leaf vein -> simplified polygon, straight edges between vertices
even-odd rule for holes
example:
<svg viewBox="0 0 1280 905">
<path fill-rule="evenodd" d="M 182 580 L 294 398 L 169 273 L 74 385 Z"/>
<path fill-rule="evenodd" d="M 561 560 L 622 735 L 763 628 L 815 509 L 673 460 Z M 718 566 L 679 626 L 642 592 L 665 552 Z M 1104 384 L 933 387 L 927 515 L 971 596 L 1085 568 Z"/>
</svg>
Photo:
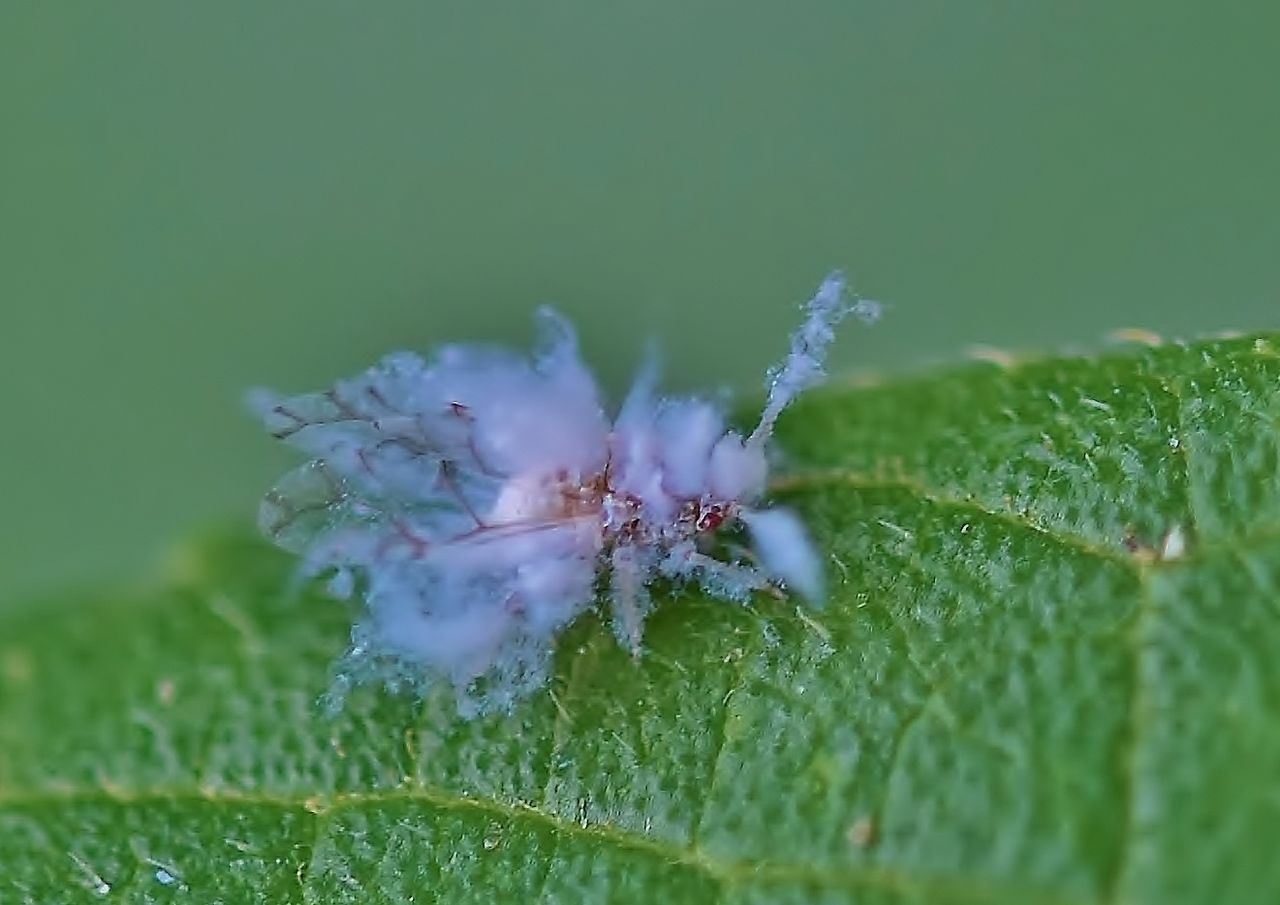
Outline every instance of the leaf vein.
<svg viewBox="0 0 1280 905">
<path fill-rule="evenodd" d="M 735 861 L 710 857 L 703 849 L 679 846 L 603 823 L 581 825 L 528 805 L 462 797 L 425 787 L 400 790 L 344 793 L 322 798 L 243 792 L 235 790 L 152 789 L 128 792 L 118 789 L 82 788 L 23 793 L 0 789 L 0 809 L 100 802 L 143 806 L 156 803 L 244 804 L 310 812 L 316 815 L 316 841 L 312 847 L 304 893 L 310 888 L 319 844 L 337 811 L 390 803 L 420 803 L 443 810 L 472 813 L 505 820 L 533 822 L 561 837 L 585 839 L 611 849 L 647 856 L 666 864 L 675 864 L 695 869 L 722 886 L 737 886 L 794 883 L 823 889 L 853 891 L 869 889 L 937 895 L 957 895 L 965 902 L 982 903 L 1017 901 L 1033 905 L 1089 905 L 1093 903 L 1059 897 L 1044 889 L 995 885 L 985 878 L 951 874 L 912 873 L 900 868 L 852 864 L 830 865 L 765 861 Z"/>
<path fill-rule="evenodd" d="M 709 773 L 705 786 L 705 790 L 689 835 L 691 846 L 697 848 L 703 823 L 712 801 L 719 778 L 722 758 L 726 747 L 728 721 L 732 698 L 741 691 L 745 684 L 744 667 L 748 660 L 748 654 L 745 650 L 735 661 L 731 679 L 712 729 L 714 741 L 712 747 L 713 753 L 709 761 Z M 751 653 L 755 653 L 754 647 Z"/>
<path fill-rule="evenodd" d="M 1132 853 L 1136 843 L 1135 837 L 1141 742 L 1151 717 L 1150 690 L 1144 655 L 1152 621 L 1155 617 L 1155 599 L 1152 582 L 1154 564 L 1136 561 L 1139 596 L 1125 644 L 1132 657 L 1130 691 L 1126 721 L 1126 747 L 1122 755 L 1120 776 L 1125 788 L 1120 801 L 1120 839 L 1109 877 L 1104 884 L 1104 902 L 1119 903 L 1132 865 Z M 1181 466 L 1181 483 L 1193 537 L 1196 520 L 1196 498 L 1192 491 L 1191 444 L 1187 443 L 1183 409 L 1185 402 L 1177 377 L 1161 384 L 1172 400 L 1176 435 L 1180 440 L 1181 454 L 1174 457 Z M 1197 550 L 1198 559 L 1211 553 L 1211 547 Z"/>
</svg>

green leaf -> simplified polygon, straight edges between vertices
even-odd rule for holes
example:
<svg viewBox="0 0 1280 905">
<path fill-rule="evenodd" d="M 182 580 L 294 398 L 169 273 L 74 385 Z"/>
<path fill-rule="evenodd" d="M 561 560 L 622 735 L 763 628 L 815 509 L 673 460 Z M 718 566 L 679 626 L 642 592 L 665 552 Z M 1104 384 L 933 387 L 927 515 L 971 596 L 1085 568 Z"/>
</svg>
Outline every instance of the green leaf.
<svg viewBox="0 0 1280 905">
<path fill-rule="evenodd" d="M 346 638 L 351 615 L 333 600 L 286 594 L 290 562 L 246 536 L 198 546 L 171 586 L 70 605 L 27 607 L 0 623 L 0 902 L 292 902 L 1019 903 L 1274 902 L 1280 895 L 1280 687 L 1280 337 L 1250 337 L 1104 357 L 965 367 L 884 386 L 828 389 L 796 408 L 782 428 L 797 473 L 778 493 L 803 511 L 832 560 L 833 601 L 819 613 L 767 598 L 746 609 L 683 595 L 655 614 L 646 657 L 635 663 L 593 619 L 577 625 L 561 645 L 553 687 L 506 716 L 459 722 L 444 696 L 420 703 L 364 688 L 333 721 L 315 706 Z"/>
</svg>

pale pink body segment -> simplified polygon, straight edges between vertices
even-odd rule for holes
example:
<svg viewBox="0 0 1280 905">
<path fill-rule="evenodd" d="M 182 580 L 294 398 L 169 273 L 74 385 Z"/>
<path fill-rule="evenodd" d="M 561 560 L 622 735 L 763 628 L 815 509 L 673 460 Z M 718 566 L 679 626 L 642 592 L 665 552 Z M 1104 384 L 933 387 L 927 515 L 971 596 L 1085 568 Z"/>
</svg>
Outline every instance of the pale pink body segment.
<svg viewBox="0 0 1280 905">
<path fill-rule="evenodd" d="M 807 318 L 792 338 L 790 355 L 769 374 L 767 403 L 759 424 L 746 437 L 727 427 L 722 409 L 707 400 L 659 398 L 653 368 L 644 369 L 612 423 L 606 415 L 595 380 L 582 363 L 572 327 L 549 308 L 538 311 L 542 341 L 531 360 L 497 347 L 444 346 L 429 361 L 409 353 L 392 354 L 361 375 L 320 393 L 289 397 L 258 390 L 251 401 L 271 433 L 311 457 L 264 498 L 261 527 L 277 544 L 300 555 L 305 575 L 330 574 L 334 594 L 361 593 L 366 608 L 339 674 L 339 689 L 368 676 L 419 689 L 440 677 L 454 684 L 464 714 L 502 708 L 545 682 L 556 635 L 596 602 L 603 578 L 615 635 L 638 655 L 651 602 L 648 585 L 658 576 L 696 583 L 712 595 L 743 603 L 757 590 L 789 586 L 814 605 L 824 598 L 822 563 L 798 518 L 788 510 L 761 507 L 768 470 L 767 446 L 776 418 L 795 396 L 824 377 L 822 363 L 835 326 L 848 312 L 871 318 L 879 309 L 869 301 L 849 302 L 842 276 L 832 273 L 805 307 Z M 743 524 L 752 549 L 725 544 L 722 531 Z M 711 554 L 727 548 L 735 552 L 728 562 Z"/>
</svg>

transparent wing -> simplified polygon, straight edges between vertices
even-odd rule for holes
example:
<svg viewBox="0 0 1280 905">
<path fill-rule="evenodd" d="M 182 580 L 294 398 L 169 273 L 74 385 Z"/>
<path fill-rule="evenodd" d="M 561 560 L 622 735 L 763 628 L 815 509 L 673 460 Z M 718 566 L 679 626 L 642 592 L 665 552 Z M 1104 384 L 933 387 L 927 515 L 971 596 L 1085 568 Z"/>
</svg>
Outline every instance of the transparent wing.
<svg viewBox="0 0 1280 905">
<path fill-rule="evenodd" d="M 391 549 L 421 550 L 424 537 L 454 534 L 483 526 L 481 514 L 492 506 L 503 479 L 486 467 L 475 448 L 471 421 L 466 406 L 422 398 L 421 388 L 428 385 L 425 365 L 414 355 L 393 355 L 361 376 L 321 392 L 288 397 L 261 390 L 251 395 L 250 403 L 272 435 L 311 456 L 312 461 L 288 474 L 265 498 L 260 515 L 261 528 L 284 548 L 301 552 L 324 535 L 358 533 Z"/>
</svg>

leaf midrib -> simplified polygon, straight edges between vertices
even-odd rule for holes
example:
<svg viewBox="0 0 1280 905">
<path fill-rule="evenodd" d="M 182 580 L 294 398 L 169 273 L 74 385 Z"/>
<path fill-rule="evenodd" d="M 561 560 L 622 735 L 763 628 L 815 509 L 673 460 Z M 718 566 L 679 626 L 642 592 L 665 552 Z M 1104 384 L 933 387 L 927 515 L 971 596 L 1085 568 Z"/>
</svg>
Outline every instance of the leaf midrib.
<svg viewBox="0 0 1280 905">
<path fill-rule="evenodd" d="M 694 846 L 677 846 L 606 823 L 576 823 L 523 803 L 509 804 L 496 799 L 458 796 L 434 786 L 416 784 L 378 792 L 352 792 L 307 796 L 244 792 L 230 788 L 204 789 L 179 786 L 139 790 L 111 787 L 70 787 L 33 793 L 13 794 L 0 791 L 0 808 L 35 808 L 96 803 L 140 807 L 179 804 L 217 804 L 268 807 L 309 814 L 314 818 L 315 828 L 306 875 L 315 876 L 315 855 L 333 817 L 344 811 L 389 804 L 419 803 L 443 810 L 483 815 L 490 818 L 530 824 L 559 836 L 576 837 L 617 850 L 648 856 L 661 864 L 673 864 L 695 869 L 725 889 L 739 885 L 793 882 L 823 888 L 855 891 L 869 887 L 894 892 L 944 892 L 974 902 L 1018 901 L 1030 905 L 1097 905 L 1091 901 L 1053 897 L 1041 891 L 992 884 L 984 878 L 952 874 L 925 875 L 882 866 L 860 865 L 825 867 L 799 863 L 734 861 L 716 858 Z"/>
</svg>

